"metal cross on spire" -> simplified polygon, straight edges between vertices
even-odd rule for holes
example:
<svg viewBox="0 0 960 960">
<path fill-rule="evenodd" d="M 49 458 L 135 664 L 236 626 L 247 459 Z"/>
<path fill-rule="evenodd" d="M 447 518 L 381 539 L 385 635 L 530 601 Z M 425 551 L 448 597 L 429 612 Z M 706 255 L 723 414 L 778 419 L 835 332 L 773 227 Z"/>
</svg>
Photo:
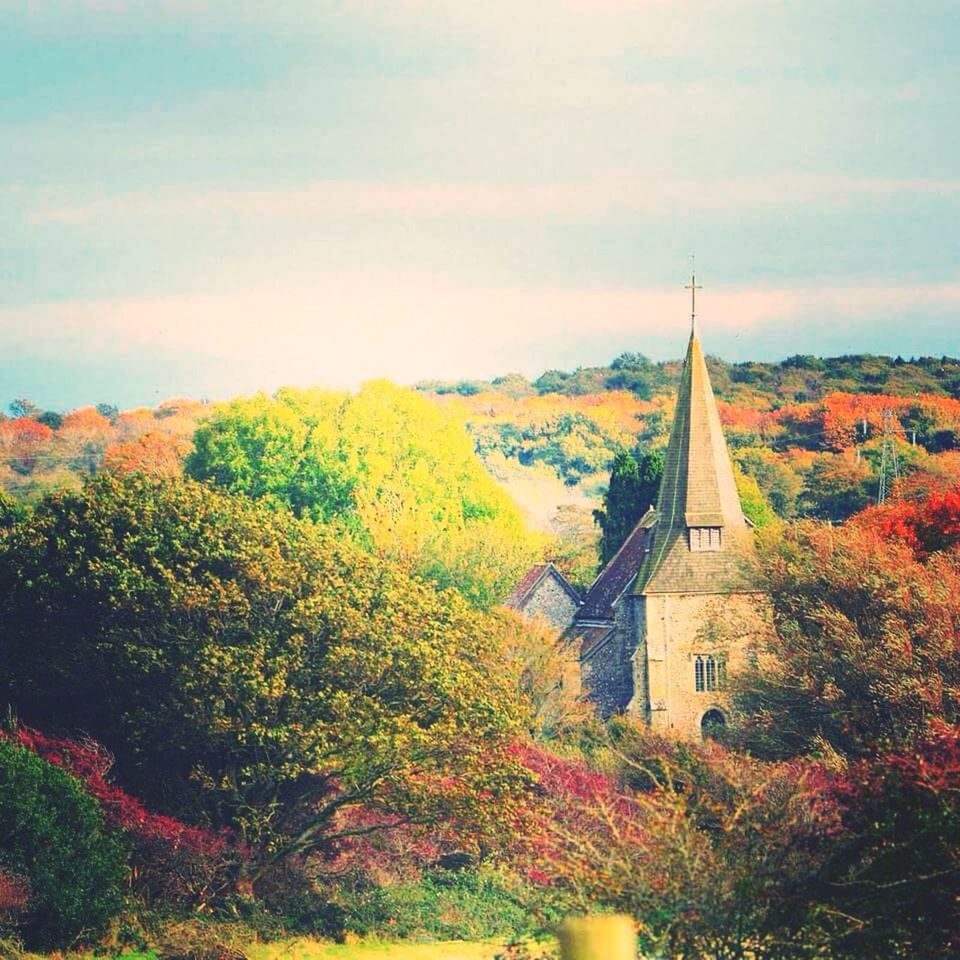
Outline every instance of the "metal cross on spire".
<svg viewBox="0 0 960 960">
<path fill-rule="evenodd" d="M 691 332 L 696 334 L 696 313 L 695 304 L 696 290 L 703 288 L 696 283 L 695 266 L 695 256 L 691 254 L 692 268 L 691 283 L 683 288 L 691 290 Z"/>
</svg>

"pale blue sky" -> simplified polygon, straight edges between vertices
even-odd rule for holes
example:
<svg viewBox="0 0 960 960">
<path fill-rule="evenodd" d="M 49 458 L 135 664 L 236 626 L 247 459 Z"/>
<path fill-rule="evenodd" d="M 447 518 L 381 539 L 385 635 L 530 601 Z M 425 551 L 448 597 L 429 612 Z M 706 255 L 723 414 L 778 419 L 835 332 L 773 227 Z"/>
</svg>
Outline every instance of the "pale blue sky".
<svg viewBox="0 0 960 960">
<path fill-rule="evenodd" d="M 960 6 L 956 2 L 571 0 L 342 2 L 0 1 L 0 348 L 3 358 L 3 400 L 23 394 L 50 408 L 104 400 L 131 406 L 178 394 L 219 397 L 287 383 L 349 385 L 370 378 L 470 377 L 604 362 L 627 348 L 662 359 L 681 353 L 686 328 L 688 256 L 695 249 L 702 281 L 701 318 L 706 348 L 730 359 L 776 358 L 799 352 L 960 353 L 960 126 Z"/>
</svg>

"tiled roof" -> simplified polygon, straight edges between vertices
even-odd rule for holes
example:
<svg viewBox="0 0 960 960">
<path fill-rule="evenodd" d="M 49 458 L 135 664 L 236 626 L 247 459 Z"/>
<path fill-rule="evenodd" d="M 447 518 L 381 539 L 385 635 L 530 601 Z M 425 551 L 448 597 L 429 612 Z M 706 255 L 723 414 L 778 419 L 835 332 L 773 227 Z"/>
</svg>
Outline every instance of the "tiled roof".
<svg viewBox="0 0 960 960">
<path fill-rule="evenodd" d="M 591 586 L 576 616 L 576 621 L 587 620 L 608 620 L 614 618 L 613 603 L 627 587 L 639 569 L 644 555 L 652 515 L 649 511 L 633 530 L 619 550 L 604 568 Z"/>
<path fill-rule="evenodd" d="M 750 549 L 751 538 L 741 507 L 727 448 L 700 342 L 694 331 L 690 339 L 678 394 L 674 422 L 666 455 L 657 508 L 658 521 L 633 590 L 635 594 L 666 593 L 724 593 L 747 587 L 741 568 L 741 555 Z M 688 539 L 688 527 L 720 527 L 721 549 L 716 551 L 691 551 Z"/>
<path fill-rule="evenodd" d="M 578 592 L 552 563 L 534 564 L 519 582 L 505 601 L 504 605 L 513 609 L 522 610 L 535 591 L 537 587 L 547 575 L 551 575 L 567 592 L 576 603 L 580 602 L 580 596 Z"/>
<path fill-rule="evenodd" d="M 590 653 L 616 629 L 611 625 L 578 627 L 575 625 L 568 631 L 567 638 L 575 638 L 579 643 L 579 655 L 582 660 L 589 657 Z"/>
</svg>

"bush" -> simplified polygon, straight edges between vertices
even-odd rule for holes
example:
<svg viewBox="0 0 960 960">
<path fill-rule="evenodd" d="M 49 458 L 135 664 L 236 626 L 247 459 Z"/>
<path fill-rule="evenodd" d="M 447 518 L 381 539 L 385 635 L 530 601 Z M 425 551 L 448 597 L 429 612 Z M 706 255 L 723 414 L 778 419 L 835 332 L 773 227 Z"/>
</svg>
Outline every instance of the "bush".
<svg viewBox="0 0 960 960">
<path fill-rule="evenodd" d="M 361 935 L 375 935 L 398 939 L 443 940 L 482 940 L 515 937 L 529 933 L 536 925 L 532 916 L 507 889 L 500 877 L 491 872 L 472 870 L 453 871 L 435 870 L 425 874 L 419 882 L 392 884 L 341 894 L 345 929 Z"/>
<path fill-rule="evenodd" d="M 67 946 L 80 940 L 98 935 L 123 904 L 120 889 L 125 873 L 124 851 L 117 837 L 105 828 L 97 802 L 86 794 L 75 779 L 23 748 L 0 738 L 0 836 L 5 840 L 0 853 L 0 866 L 7 875 L 25 877 L 30 894 L 20 922 L 20 931 L 29 948 L 44 949 Z"/>
</svg>

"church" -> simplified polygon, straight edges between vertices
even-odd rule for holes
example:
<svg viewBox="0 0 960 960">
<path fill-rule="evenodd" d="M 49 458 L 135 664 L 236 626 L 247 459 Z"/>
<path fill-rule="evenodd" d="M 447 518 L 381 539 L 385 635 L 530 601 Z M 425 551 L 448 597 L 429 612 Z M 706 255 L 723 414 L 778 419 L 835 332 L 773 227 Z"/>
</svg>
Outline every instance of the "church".
<svg viewBox="0 0 960 960">
<path fill-rule="evenodd" d="M 605 716 L 624 711 L 642 717 L 652 729 L 673 736 L 699 737 L 732 719 L 724 684 L 728 670 L 735 670 L 749 641 L 768 628 L 768 604 L 747 573 L 754 538 L 740 504 L 733 471 L 696 326 L 695 308 L 657 504 L 643 516 L 621 547 L 593 582 L 563 633 L 564 642 L 579 655 L 581 689 Z"/>
</svg>

